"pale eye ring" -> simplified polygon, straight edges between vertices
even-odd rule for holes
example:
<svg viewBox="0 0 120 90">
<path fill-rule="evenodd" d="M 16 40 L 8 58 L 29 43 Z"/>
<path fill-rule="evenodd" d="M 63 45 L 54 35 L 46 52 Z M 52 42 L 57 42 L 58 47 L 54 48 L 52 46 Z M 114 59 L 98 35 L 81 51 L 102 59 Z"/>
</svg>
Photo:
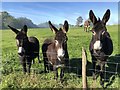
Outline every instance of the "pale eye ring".
<svg viewBox="0 0 120 90">
<path fill-rule="evenodd" d="M 96 35 L 96 32 L 94 31 L 92 31 L 93 35 Z"/>
<path fill-rule="evenodd" d="M 55 44 L 58 45 L 58 41 L 56 40 L 55 39 Z"/>
<path fill-rule="evenodd" d="M 105 31 L 104 32 L 103 30 L 102 35 L 104 35 Z"/>
<path fill-rule="evenodd" d="M 65 38 L 64 43 L 67 41 Z"/>
</svg>

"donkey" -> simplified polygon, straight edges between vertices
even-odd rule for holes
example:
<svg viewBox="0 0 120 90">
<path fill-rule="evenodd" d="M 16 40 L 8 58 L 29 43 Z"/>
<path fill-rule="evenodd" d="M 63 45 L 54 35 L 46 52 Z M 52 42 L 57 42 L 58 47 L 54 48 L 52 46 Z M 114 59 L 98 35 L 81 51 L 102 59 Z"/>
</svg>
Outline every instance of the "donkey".
<svg viewBox="0 0 120 90">
<path fill-rule="evenodd" d="M 103 69 L 105 67 L 105 63 L 107 60 L 110 54 L 111 55 L 113 51 L 113 45 L 112 40 L 109 33 L 108 32 L 106 26 L 106 24 L 110 17 L 110 10 L 108 9 L 104 15 L 101 21 L 99 17 L 98 21 L 92 10 L 90 10 L 89 15 L 89 17 L 92 23 L 93 23 L 93 27 L 91 31 L 92 31 L 93 35 L 92 34 L 92 39 L 90 43 L 89 49 L 91 54 L 93 67 L 93 77 L 94 81 L 96 79 L 96 75 L 97 73 L 95 71 L 97 63 L 98 63 L 98 67 L 100 67 L 97 69 L 100 69 L 100 83 L 102 86 L 103 88 L 104 86 L 104 82 L 103 78 L 104 74 Z"/>
<path fill-rule="evenodd" d="M 23 72 L 26 73 L 26 72 L 30 73 L 31 63 L 33 59 L 33 62 L 34 64 L 34 60 L 37 56 L 38 58 L 39 64 L 41 62 L 39 58 L 39 42 L 37 38 L 35 37 L 28 37 L 27 34 L 27 27 L 25 24 L 23 27 L 21 30 L 22 31 L 19 31 L 16 29 L 8 25 L 8 26 L 16 35 L 16 39 L 15 37 L 18 49 L 18 53 L 21 63 L 23 67 Z M 26 63 L 28 66 L 28 68 L 26 68 Z"/>
<path fill-rule="evenodd" d="M 86 32 L 90 30 L 90 21 L 88 20 L 87 19 L 84 23 L 84 31 L 86 31 Z"/>
<path fill-rule="evenodd" d="M 67 30 L 68 32 L 69 26 L 67 21 L 64 22 L 63 29 L 60 28 L 59 31 L 55 26 L 54 27 L 50 21 L 48 22 L 49 24 L 49 26 L 51 30 L 55 33 L 55 35 L 54 39 L 46 39 L 43 44 L 42 46 L 42 50 L 44 63 L 44 71 L 47 72 L 50 70 L 50 66 L 52 66 L 52 68 L 55 72 L 55 77 L 57 80 L 58 76 L 58 68 L 62 69 L 61 70 L 60 74 L 60 78 L 61 80 L 64 75 L 64 68 L 65 64 L 67 66 L 69 62 L 69 57 L 67 47 L 67 41 L 68 39 L 66 35 Z"/>
</svg>

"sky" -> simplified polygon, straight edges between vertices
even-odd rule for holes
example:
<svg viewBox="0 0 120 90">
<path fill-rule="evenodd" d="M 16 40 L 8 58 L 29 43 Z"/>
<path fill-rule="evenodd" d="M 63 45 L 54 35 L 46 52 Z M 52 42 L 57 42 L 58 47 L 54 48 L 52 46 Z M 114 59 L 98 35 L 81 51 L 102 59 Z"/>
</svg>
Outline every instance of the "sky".
<svg viewBox="0 0 120 90">
<path fill-rule="evenodd" d="M 32 23 L 38 24 L 46 22 L 50 20 L 52 23 L 59 24 L 64 22 L 64 20 L 68 20 L 69 23 L 75 25 L 77 17 L 82 16 L 82 17 L 84 21 L 88 19 L 89 17 L 89 11 L 92 10 L 98 19 L 99 16 L 102 20 L 102 18 L 107 9 L 110 9 L 111 13 L 110 19 L 107 24 L 113 25 L 118 23 L 118 3 L 116 2 L 2 2 L 2 9 L 0 9 L 0 11 L 6 11 L 11 15 L 17 18 L 22 17 L 26 17 L 32 20 L 34 22 Z"/>
</svg>

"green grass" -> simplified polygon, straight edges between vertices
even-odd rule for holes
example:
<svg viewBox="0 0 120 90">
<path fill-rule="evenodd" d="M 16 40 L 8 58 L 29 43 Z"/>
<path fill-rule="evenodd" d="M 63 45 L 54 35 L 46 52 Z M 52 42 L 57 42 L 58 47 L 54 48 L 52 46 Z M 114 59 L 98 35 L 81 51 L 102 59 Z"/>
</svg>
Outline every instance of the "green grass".
<svg viewBox="0 0 120 90">
<path fill-rule="evenodd" d="M 90 32 L 88 33 L 84 32 L 83 29 L 84 28 L 70 28 L 67 34 L 68 38 L 68 50 L 70 58 L 71 66 L 76 67 L 78 67 L 78 69 L 74 68 L 72 68 L 70 73 L 66 70 L 63 83 L 60 82 L 60 80 L 54 80 L 54 73 L 52 72 L 46 74 L 44 73 L 39 74 L 44 70 L 43 62 L 40 64 L 38 64 L 37 58 L 34 65 L 32 65 L 31 74 L 30 76 L 26 74 L 25 76 L 22 72 L 22 67 L 18 58 L 17 51 L 16 43 L 15 38 L 15 34 L 10 30 L 6 30 L 2 31 L 2 66 L 0 69 L 2 71 L 2 75 L 1 80 L 2 78 L 2 83 L 0 84 L 0 88 L 82 88 L 81 66 L 82 48 L 83 47 L 85 48 L 87 52 L 88 60 L 87 68 L 91 68 L 91 59 L 89 51 L 89 45 L 91 38 L 92 34 Z M 55 36 L 49 28 L 44 28 L 46 29 L 29 29 L 28 32 L 28 36 L 35 36 L 39 39 L 40 43 L 40 47 L 41 47 L 43 42 L 46 38 L 50 38 Z M 114 45 L 114 50 L 112 54 L 112 56 L 109 60 L 112 62 L 118 62 L 118 60 L 119 58 L 114 57 L 119 54 L 118 51 L 118 26 L 109 26 L 107 27 L 113 41 Z M 89 74 L 87 78 L 88 82 L 88 87 L 91 88 L 103 88 L 100 86 L 99 79 L 99 78 L 95 81 L 92 80 L 92 76 L 90 75 Z M 112 79 L 113 79 L 112 82 L 107 88 L 118 88 L 118 84 L 120 80 L 119 76 L 117 75 L 116 74 L 114 78 L 112 78 L 114 75 L 110 75 L 109 73 L 109 80 Z M 109 67 L 111 68 L 110 71 L 111 70 L 115 69 L 115 65 L 110 65 L 108 64 L 107 66 L 109 70 Z M 42 53 L 40 48 L 40 53 L 41 59 L 42 61 Z M 76 75 L 74 74 L 78 74 L 81 76 L 79 77 Z M 107 82 L 104 84 L 108 84 L 108 82 Z M 120 66 L 118 67 L 119 69 L 120 67 Z"/>
</svg>

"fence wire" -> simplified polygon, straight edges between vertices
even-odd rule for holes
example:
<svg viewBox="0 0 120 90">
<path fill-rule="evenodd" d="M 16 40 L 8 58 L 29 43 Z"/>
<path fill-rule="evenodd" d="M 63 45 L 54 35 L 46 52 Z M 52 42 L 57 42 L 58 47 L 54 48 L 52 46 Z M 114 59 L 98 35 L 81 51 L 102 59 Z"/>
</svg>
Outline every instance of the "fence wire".
<svg viewBox="0 0 120 90">
<path fill-rule="evenodd" d="M 82 60 L 80 58 L 76 60 L 76 58 L 72 58 L 73 60 L 70 59 L 69 62 L 69 66 L 65 66 L 65 73 L 67 73 L 73 76 L 81 77 L 82 73 Z M 120 69 L 119 71 L 120 65 L 120 63 L 118 62 L 116 62 L 112 61 L 114 62 L 106 61 L 105 63 L 105 67 L 103 71 L 104 73 L 104 78 L 106 81 L 107 74 L 118 75 L 120 75 Z M 11 72 L 15 72 L 22 71 L 22 65 L 19 64 L 22 62 L 15 60 L 17 61 L 12 62 L 13 64 L 14 66 L 16 63 L 21 66 L 18 68 L 17 68 L 13 66 L 12 66 L 9 68 Z M 88 61 L 87 62 L 87 67 L 86 65 L 87 69 L 87 73 L 88 75 L 86 76 L 92 75 L 92 71 L 94 70 L 92 67 L 92 63 Z M 3 74 L 5 74 L 6 71 L 7 73 L 7 69 L 5 69 L 7 67 L 7 65 L 11 63 L 11 61 L 8 61 L 8 59 L 5 63 L 5 60 L 3 64 L 2 62 L 2 65 L 3 69 L 1 70 L 3 73 L 3 71 L 2 71 L 4 68 L 4 72 Z M 41 71 L 40 67 L 31 67 L 31 72 L 36 73 L 40 73 Z M 40 52 L 41 57 L 40 55 L 40 60 L 42 60 L 42 68 L 44 71 L 43 59 L 42 55 Z M 110 55 L 110 57 L 113 57 L 118 59 L 119 57 L 120 59 L 120 56 L 114 56 Z M 100 71 L 99 69 L 95 69 L 96 72 L 100 72 Z M 73 61 L 75 60 L 78 61 L 74 63 L 71 61 Z M 36 60 L 35 64 L 37 64 L 36 61 L 37 63 L 37 59 L 34 60 Z M 46 58 L 48 57 L 43 57 Z M 109 57 L 108 59 L 110 59 Z M 96 62 L 97 64 L 97 61 Z"/>
</svg>

